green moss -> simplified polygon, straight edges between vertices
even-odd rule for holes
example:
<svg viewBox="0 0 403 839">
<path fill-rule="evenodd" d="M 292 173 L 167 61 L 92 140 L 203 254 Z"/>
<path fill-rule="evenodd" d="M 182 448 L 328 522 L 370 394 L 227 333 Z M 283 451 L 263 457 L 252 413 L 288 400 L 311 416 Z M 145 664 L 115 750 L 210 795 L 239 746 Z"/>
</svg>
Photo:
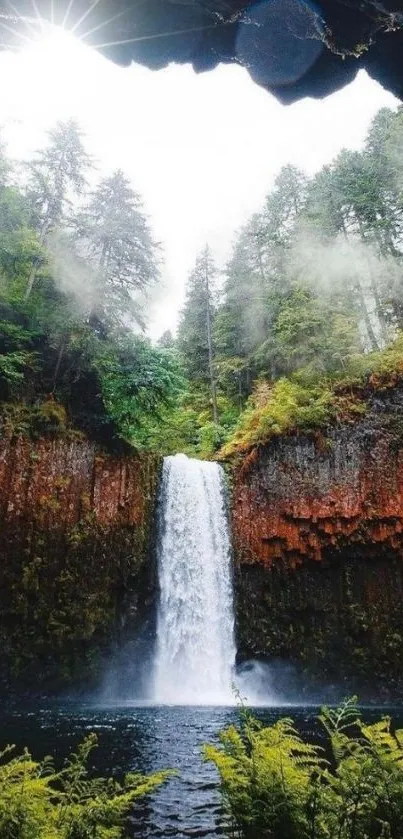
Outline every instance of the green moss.
<svg viewBox="0 0 403 839">
<path fill-rule="evenodd" d="M 304 387 L 291 379 L 281 378 L 271 388 L 265 383 L 258 385 L 249 401 L 247 408 L 242 414 L 237 428 L 232 438 L 222 449 L 221 456 L 226 457 L 238 451 L 247 450 L 255 446 L 266 442 L 273 437 L 297 430 L 308 431 L 326 426 L 335 414 L 331 389 L 323 387 Z"/>
<path fill-rule="evenodd" d="M 53 439 L 82 440 L 86 437 L 68 421 L 66 411 L 62 405 L 53 400 L 49 400 L 33 405 L 29 405 L 22 403 L 0 403 L 0 436 L 10 438 L 22 437 L 34 440 L 49 436 Z M 35 451 L 31 456 L 32 461 L 36 458 Z"/>
</svg>

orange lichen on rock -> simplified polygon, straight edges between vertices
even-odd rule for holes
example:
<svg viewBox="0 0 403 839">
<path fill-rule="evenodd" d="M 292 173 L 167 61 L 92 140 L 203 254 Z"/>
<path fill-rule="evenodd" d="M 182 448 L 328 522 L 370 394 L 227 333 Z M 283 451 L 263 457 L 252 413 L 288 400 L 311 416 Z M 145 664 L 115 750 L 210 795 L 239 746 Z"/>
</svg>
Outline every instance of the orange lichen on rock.
<svg viewBox="0 0 403 839">
<path fill-rule="evenodd" d="M 348 545 L 386 546 L 403 553 L 403 450 L 394 447 L 392 436 L 386 433 L 379 434 L 370 439 L 360 439 L 359 429 L 335 432 L 332 446 L 326 450 L 317 447 L 315 440 L 302 437 L 277 441 L 259 450 L 248 471 L 238 469 L 235 473 L 233 503 L 233 529 L 236 549 L 243 562 L 258 562 L 268 566 L 280 558 L 294 566 L 309 558 L 320 562 L 329 550 L 333 552 Z"/>
<path fill-rule="evenodd" d="M 91 512 L 96 523 L 102 526 L 123 525 L 142 525 L 147 507 L 147 455 L 121 457 L 98 454 L 94 445 L 87 441 L 42 440 L 35 442 L 20 438 L 15 441 L 5 440 L 0 443 L 0 506 L 3 525 L 18 518 L 41 525 L 47 529 L 71 527 L 79 522 L 85 513 Z"/>
</svg>

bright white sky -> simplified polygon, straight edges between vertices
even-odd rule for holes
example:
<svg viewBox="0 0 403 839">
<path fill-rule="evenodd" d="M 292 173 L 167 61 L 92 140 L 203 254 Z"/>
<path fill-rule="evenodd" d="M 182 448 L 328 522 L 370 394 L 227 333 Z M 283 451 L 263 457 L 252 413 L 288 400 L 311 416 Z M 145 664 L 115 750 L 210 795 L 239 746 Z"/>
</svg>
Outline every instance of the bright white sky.
<svg viewBox="0 0 403 839">
<path fill-rule="evenodd" d="M 157 73 L 136 65 L 121 69 L 62 32 L 16 53 L 0 52 L 0 124 L 4 126 L 11 156 L 21 159 L 43 143 L 44 133 L 57 119 L 76 118 L 87 135 L 87 149 L 96 158 L 103 173 L 122 167 L 143 196 L 156 238 L 163 244 L 165 258 L 164 289 L 157 302 L 150 334 L 155 335 L 175 326 L 187 275 L 199 250 L 208 240 L 220 265 L 227 259 L 235 231 L 260 205 L 281 166 L 290 161 L 312 174 L 343 148 L 360 148 L 374 113 L 383 105 L 395 106 L 397 101 L 363 73 L 347 88 L 322 101 L 307 99 L 286 108 L 251 81 L 246 71 L 237 66 L 222 66 L 210 73 L 196 75 L 190 67 L 171 66 Z"/>
</svg>

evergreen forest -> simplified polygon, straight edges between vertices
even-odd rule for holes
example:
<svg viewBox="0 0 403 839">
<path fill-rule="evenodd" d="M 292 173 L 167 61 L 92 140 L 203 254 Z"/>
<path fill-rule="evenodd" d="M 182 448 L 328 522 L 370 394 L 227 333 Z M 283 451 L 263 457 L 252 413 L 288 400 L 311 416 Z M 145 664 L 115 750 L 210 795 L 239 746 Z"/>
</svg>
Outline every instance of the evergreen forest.
<svg viewBox="0 0 403 839">
<path fill-rule="evenodd" d="M 166 331 L 154 345 L 147 337 L 148 303 L 163 278 L 164 254 L 153 233 L 140 196 L 123 171 L 101 174 L 86 151 L 84 135 L 73 121 L 59 122 L 47 137 L 46 144 L 24 163 L 13 163 L 3 142 L 0 148 L 0 376 L 1 420 L 4 434 L 85 434 L 109 448 L 128 446 L 166 454 L 179 451 L 207 458 L 249 449 L 276 434 L 298 428 L 307 430 L 364 412 L 363 385 L 389 377 L 402 366 L 403 182 L 400 165 L 403 153 L 403 108 L 382 108 L 374 117 L 361 151 L 344 150 L 311 178 L 293 165 L 282 167 L 262 206 L 236 234 L 227 266 L 218 267 L 208 243 L 200 253 L 189 277 L 176 336 Z"/>
</svg>

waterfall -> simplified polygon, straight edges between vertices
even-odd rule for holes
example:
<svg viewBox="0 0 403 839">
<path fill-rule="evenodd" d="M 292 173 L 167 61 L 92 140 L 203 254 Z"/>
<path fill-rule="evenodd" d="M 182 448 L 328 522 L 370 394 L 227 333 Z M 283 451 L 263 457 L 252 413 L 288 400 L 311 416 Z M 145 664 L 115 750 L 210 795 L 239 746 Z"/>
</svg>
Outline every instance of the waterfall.
<svg viewBox="0 0 403 839">
<path fill-rule="evenodd" d="M 217 463 L 200 461 L 181 454 L 164 458 L 160 500 L 158 531 L 158 571 L 160 592 L 157 617 L 157 634 L 154 679 L 154 697 L 156 702 L 178 704 L 224 704 L 233 702 L 232 683 L 235 661 L 234 620 L 230 543 L 223 470 Z"/>
</svg>

